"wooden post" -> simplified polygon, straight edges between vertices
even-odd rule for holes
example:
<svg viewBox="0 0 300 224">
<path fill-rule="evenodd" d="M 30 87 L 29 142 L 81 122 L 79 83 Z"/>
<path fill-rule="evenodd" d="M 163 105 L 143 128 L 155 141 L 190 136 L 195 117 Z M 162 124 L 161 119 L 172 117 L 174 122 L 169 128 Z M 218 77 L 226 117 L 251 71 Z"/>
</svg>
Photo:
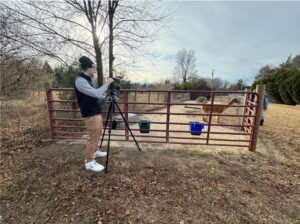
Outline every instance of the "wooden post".
<svg viewBox="0 0 300 224">
<path fill-rule="evenodd" d="M 247 105 L 247 99 L 249 98 L 249 94 L 245 94 L 244 99 L 244 104 L 242 105 Z M 241 117 L 241 121 L 240 124 L 243 125 L 244 125 L 245 122 L 244 121 L 245 117 Z M 243 115 L 245 115 L 246 109 L 246 107 L 243 107 Z M 246 92 L 250 91 L 250 89 L 246 88 L 245 90 Z M 244 127 L 241 127 L 241 130 L 244 131 Z"/>
<path fill-rule="evenodd" d="M 46 85 L 45 86 L 46 98 L 48 106 L 49 118 L 50 125 L 51 129 L 51 137 L 53 140 L 54 136 L 54 131 L 53 127 L 55 124 L 55 120 L 53 120 L 53 117 L 55 117 L 55 112 L 54 112 L 50 110 L 54 108 L 53 107 L 52 102 L 49 101 L 53 100 L 53 95 L 51 90 L 50 92 L 50 86 Z"/>
<path fill-rule="evenodd" d="M 212 95 L 210 109 L 208 124 L 207 136 L 206 143 L 207 145 L 209 142 L 210 131 L 211 125 L 212 117 L 214 102 L 215 97 L 215 93 L 213 91 Z"/>
<path fill-rule="evenodd" d="M 51 88 L 51 86 L 49 82 L 47 82 L 44 84 L 45 92 L 45 100 L 47 103 L 47 93 L 50 88 Z M 52 95 L 52 94 L 51 93 L 51 95 Z M 52 99 L 52 98 L 51 97 L 51 99 Z"/>
<path fill-rule="evenodd" d="M 134 96 L 134 98 L 133 102 L 137 102 L 137 92 L 135 88 L 134 94 L 133 98 Z M 137 107 L 136 105 L 138 104 L 132 104 L 132 108 L 131 106 L 133 112 L 134 111 L 135 111 Z"/>
<path fill-rule="evenodd" d="M 150 103 L 151 93 L 149 90 L 148 97 L 148 103 Z"/>
<path fill-rule="evenodd" d="M 253 136 L 253 141 L 251 147 L 248 149 L 251 151 L 255 151 L 256 149 L 257 142 L 259 130 L 260 124 L 260 120 L 263 106 L 264 100 L 264 98 L 266 86 L 265 84 L 261 84 L 256 86 L 256 92 L 259 96 L 259 104 L 257 108 L 256 106 L 257 114 L 257 118 L 256 116 L 254 127 L 255 125 Z M 257 101 L 258 100 L 256 96 L 256 103 Z"/>
<path fill-rule="evenodd" d="M 128 123 L 129 120 L 128 109 L 128 92 L 126 91 L 124 91 L 124 109 L 125 119 Z M 124 122 L 125 132 L 125 140 L 129 140 L 129 132 L 126 124 Z"/>
<path fill-rule="evenodd" d="M 171 97 L 171 93 L 169 90 L 168 94 L 167 103 L 167 109 L 166 124 L 166 143 L 170 142 L 169 141 L 169 130 L 170 124 L 169 126 L 170 118 L 170 109 Z"/>
</svg>

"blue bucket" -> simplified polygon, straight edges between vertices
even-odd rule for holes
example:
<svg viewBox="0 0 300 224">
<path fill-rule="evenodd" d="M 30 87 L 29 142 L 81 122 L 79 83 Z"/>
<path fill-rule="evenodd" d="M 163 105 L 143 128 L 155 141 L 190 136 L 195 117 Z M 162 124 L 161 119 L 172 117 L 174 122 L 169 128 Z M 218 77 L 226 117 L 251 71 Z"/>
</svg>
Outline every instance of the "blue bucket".
<svg viewBox="0 0 300 224">
<path fill-rule="evenodd" d="M 190 121 L 189 124 L 189 131 L 191 131 L 191 135 L 196 135 L 200 136 L 201 134 L 202 129 L 204 129 L 204 123 L 197 122 L 193 121 Z"/>
</svg>

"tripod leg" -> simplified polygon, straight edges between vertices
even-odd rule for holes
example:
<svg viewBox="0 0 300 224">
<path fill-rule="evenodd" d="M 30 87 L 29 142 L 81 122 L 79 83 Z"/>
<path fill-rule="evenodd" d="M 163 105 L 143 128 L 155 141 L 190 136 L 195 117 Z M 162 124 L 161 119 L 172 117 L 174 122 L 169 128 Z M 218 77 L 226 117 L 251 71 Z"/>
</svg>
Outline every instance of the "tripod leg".
<svg viewBox="0 0 300 224">
<path fill-rule="evenodd" d="M 101 141 L 101 143 L 99 147 L 100 149 L 102 146 L 103 142 L 106 130 L 107 124 L 108 124 L 109 116 L 112 106 L 112 102 L 111 101 L 109 108 L 109 109 L 106 120 L 105 125 L 102 136 Z"/>
<path fill-rule="evenodd" d="M 109 132 L 108 138 L 107 153 L 106 163 L 105 172 L 106 174 L 108 171 L 108 164 L 109 158 L 110 142 L 111 133 L 112 125 L 112 118 L 113 110 L 111 109 L 109 115 L 109 127 L 108 134 Z M 112 101 L 111 103 L 111 107 L 112 109 L 114 102 L 115 101 Z"/>
<path fill-rule="evenodd" d="M 126 125 L 130 132 L 130 133 L 134 140 L 140 152 L 141 150 L 132 132 L 126 120 L 125 119 L 125 118 L 122 112 L 121 111 L 121 110 L 118 104 L 116 104 L 118 103 L 114 101 L 114 102 L 118 109 Z"/>
</svg>

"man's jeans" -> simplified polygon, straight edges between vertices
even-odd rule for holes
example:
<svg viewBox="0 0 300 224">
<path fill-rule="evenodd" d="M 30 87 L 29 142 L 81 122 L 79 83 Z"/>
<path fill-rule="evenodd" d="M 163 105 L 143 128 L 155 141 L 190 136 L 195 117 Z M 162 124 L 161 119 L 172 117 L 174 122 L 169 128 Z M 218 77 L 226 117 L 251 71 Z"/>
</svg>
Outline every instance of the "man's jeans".
<svg viewBox="0 0 300 224">
<path fill-rule="evenodd" d="M 88 134 L 88 139 L 85 150 L 85 162 L 90 162 L 88 161 L 94 160 L 94 152 L 97 151 L 97 146 L 99 141 L 102 134 L 102 116 L 100 115 L 95 115 L 83 119 L 87 128 Z"/>
</svg>

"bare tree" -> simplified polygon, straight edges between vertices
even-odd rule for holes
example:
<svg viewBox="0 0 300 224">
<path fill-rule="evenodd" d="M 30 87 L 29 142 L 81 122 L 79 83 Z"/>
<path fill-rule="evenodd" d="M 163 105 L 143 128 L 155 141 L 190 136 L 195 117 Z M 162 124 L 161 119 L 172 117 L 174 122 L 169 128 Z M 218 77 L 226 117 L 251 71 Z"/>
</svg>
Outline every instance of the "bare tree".
<svg viewBox="0 0 300 224">
<path fill-rule="evenodd" d="M 229 81 L 225 80 L 224 81 L 223 90 L 227 90 L 230 84 Z"/>
<path fill-rule="evenodd" d="M 285 61 L 278 66 L 268 65 L 262 66 L 259 70 L 255 77 L 255 79 L 256 81 L 261 79 L 270 74 L 273 74 L 280 69 L 288 69 L 295 68 L 299 69 L 300 67 L 300 55 L 296 55 L 293 59 L 290 54 Z"/>
<path fill-rule="evenodd" d="M 80 2 L 72 0 L 58 1 L 21 1 L 11 1 L 0 2 L 0 9 L 2 14 L 11 13 L 12 17 L 12 22 L 20 26 L 19 30 L 13 29 L 6 33 L 4 37 L 25 47 L 28 51 L 23 51 L 23 54 L 30 55 L 37 52 L 41 54 L 55 59 L 67 65 L 71 63 L 82 53 L 95 57 L 97 65 L 98 79 L 98 84 L 102 84 L 103 73 L 101 45 L 99 44 L 99 40 L 97 32 L 98 23 L 103 19 L 100 15 L 101 0 L 97 2 L 85 1 Z M 86 23 L 88 21 L 89 28 Z"/>
<path fill-rule="evenodd" d="M 175 77 L 177 77 L 176 76 L 181 78 L 184 84 L 186 83 L 188 79 L 197 76 L 196 64 L 196 60 L 195 51 L 191 50 L 187 51 L 186 49 L 181 49 L 177 54 L 176 65 L 173 73 Z"/>
<path fill-rule="evenodd" d="M 244 90 L 246 87 L 247 86 L 244 80 L 242 79 L 238 79 L 236 83 L 232 83 L 229 88 L 230 91 L 233 91 Z"/>
<path fill-rule="evenodd" d="M 280 68 L 290 68 L 292 64 L 292 59 L 290 54 L 287 59 L 286 58 L 286 62 L 285 60 L 282 64 L 279 65 Z"/>
<path fill-rule="evenodd" d="M 224 85 L 224 81 L 221 79 L 217 77 L 216 78 L 215 77 L 211 83 L 210 81 L 210 85 L 213 84 L 213 88 L 215 90 L 220 90 L 222 89 Z M 212 86 L 210 86 L 211 87 L 212 89 Z"/>
<path fill-rule="evenodd" d="M 121 2 L 114 0 L 110 1 L 72 0 L 53 1 L 43 0 L 38 1 L 30 0 L 17 0 L 13 1 L 0 1 L 0 11 L 1 15 L 5 15 L 10 14 L 12 23 L 18 24 L 19 28 L 9 30 L 2 35 L 6 39 L 23 46 L 22 54 L 27 55 L 38 54 L 53 58 L 62 63 L 69 65 L 81 55 L 83 54 L 94 57 L 97 63 L 98 85 L 103 85 L 103 63 L 106 59 L 107 51 L 107 43 L 109 43 L 109 49 L 110 53 L 109 58 L 110 63 L 109 65 L 110 75 L 112 78 L 113 62 L 114 57 L 113 49 L 118 50 L 116 56 L 120 59 L 113 69 L 123 64 L 130 59 L 134 59 L 138 53 L 144 54 L 144 46 L 156 37 L 157 29 L 148 29 L 148 24 L 154 26 L 163 20 L 163 16 L 155 11 L 155 8 L 151 2 Z"/>
<path fill-rule="evenodd" d="M 300 55 L 296 55 L 292 60 L 292 65 L 298 69 L 300 69 Z"/>
<path fill-rule="evenodd" d="M 11 31 L 11 30 L 20 31 L 21 29 L 20 25 L 14 22 L 12 18 L 14 16 L 9 12 L 5 13 L 1 13 L 0 16 L 0 53 L 1 65 L 12 66 L 13 66 L 12 62 L 13 63 L 17 62 L 21 60 L 23 61 L 30 60 L 41 55 L 37 54 L 33 54 L 32 53 L 30 57 L 23 58 L 21 52 L 22 52 L 26 51 L 25 46 L 17 42 L 10 38 L 5 38 L 10 35 Z M 12 57 L 16 58 L 14 59 L 16 60 L 11 60 Z"/>
<path fill-rule="evenodd" d="M 18 30 L 19 26 L 10 20 L 11 14 L 7 14 L 1 14 L 0 17 L 0 79 L 0 93 L 1 97 L 21 97 L 27 94 L 29 88 L 38 91 L 45 81 L 48 79 L 52 78 L 46 75 L 47 72 L 43 70 L 41 62 L 35 59 L 38 55 L 33 54 L 29 57 L 24 58 L 21 53 L 24 49 L 24 46 L 12 40 L 4 37 L 12 29 Z"/>
<path fill-rule="evenodd" d="M 143 1 L 128 1 L 110 0 L 108 4 L 109 24 L 108 22 L 109 30 L 109 76 L 112 77 L 114 73 L 119 73 L 119 70 L 124 70 L 124 65 L 134 67 L 137 57 L 141 56 L 147 59 L 151 62 L 152 56 L 147 47 L 148 46 L 155 41 L 165 24 L 167 16 L 169 15 L 159 2 Z"/>
<path fill-rule="evenodd" d="M 271 65 L 266 65 L 262 67 L 261 67 L 255 77 L 255 80 L 258 80 L 269 74 L 273 73 L 275 70 L 275 68 Z"/>
<path fill-rule="evenodd" d="M 114 15 L 116 11 L 116 9 L 118 5 L 119 1 L 115 0 L 109 0 L 108 3 L 108 7 L 109 25 L 108 23 L 109 29 L 109 77 L 112 78 L 113 76 L 113 62 L 114 58 L 113 53 L 113 29 L 114 23 L 113 25 L 114 19 Z"/>
</svg>

